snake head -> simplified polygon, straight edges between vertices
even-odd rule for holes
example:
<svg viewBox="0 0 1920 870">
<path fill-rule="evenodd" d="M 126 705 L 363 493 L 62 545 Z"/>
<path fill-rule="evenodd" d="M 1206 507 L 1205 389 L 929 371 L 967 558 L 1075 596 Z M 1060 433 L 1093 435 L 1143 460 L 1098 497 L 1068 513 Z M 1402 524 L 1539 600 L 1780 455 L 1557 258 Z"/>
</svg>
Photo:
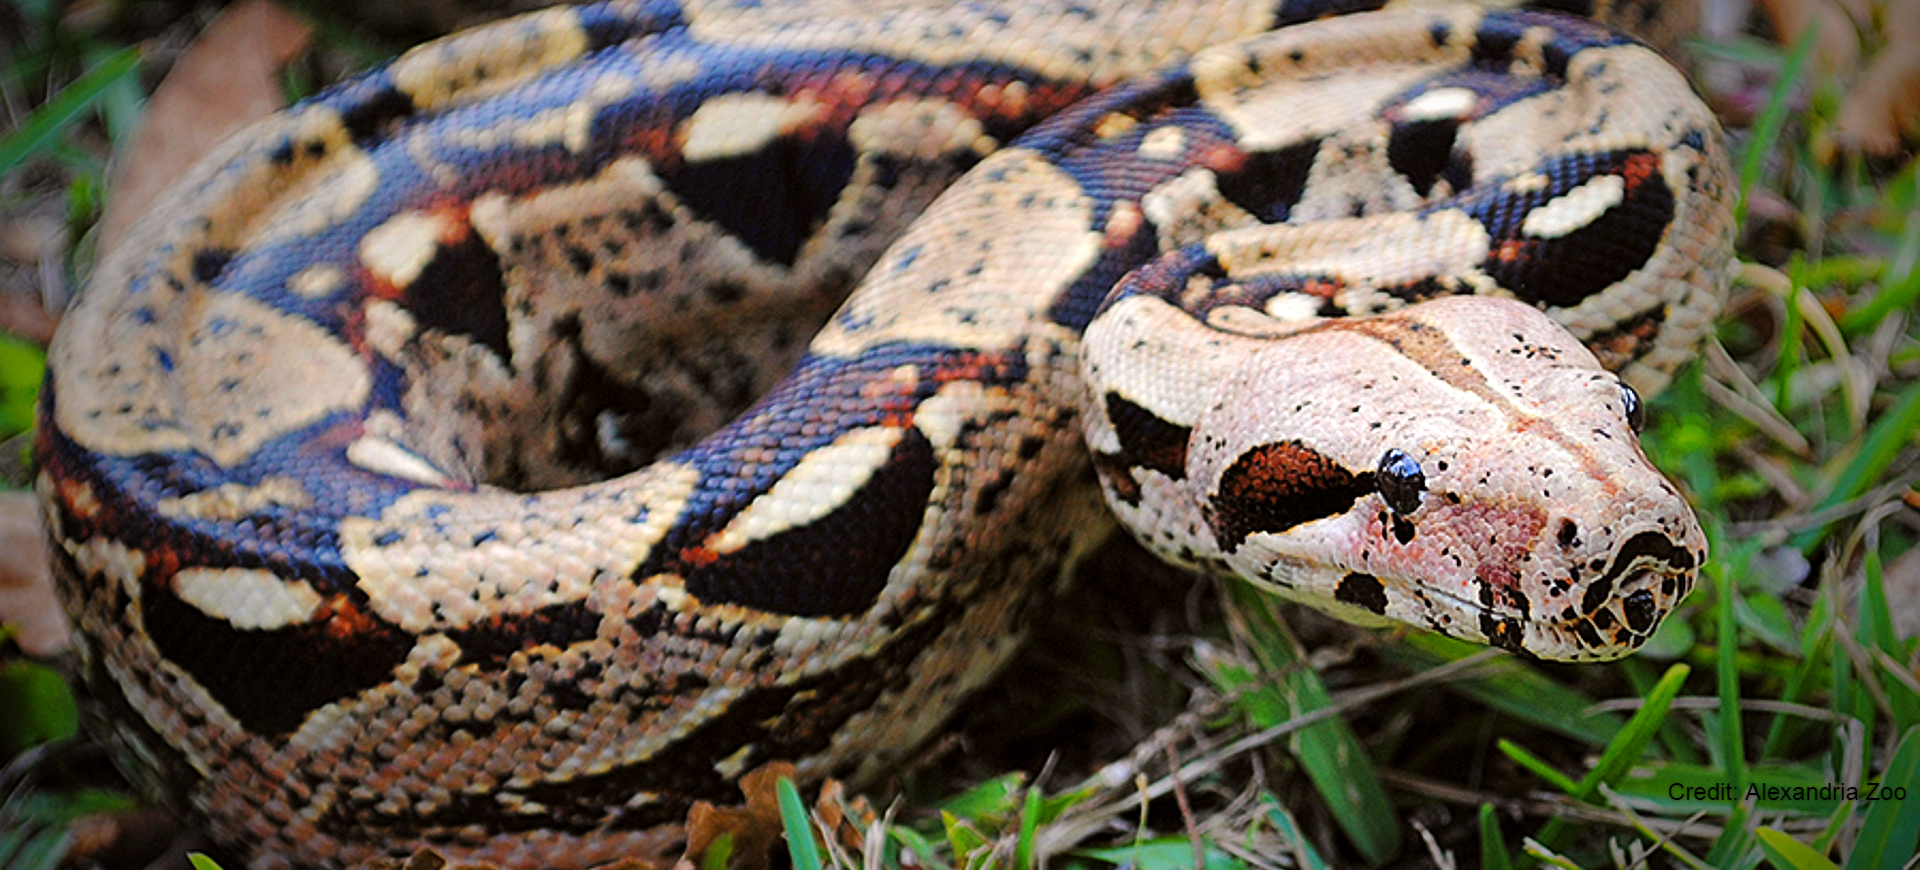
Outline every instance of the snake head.
<svg viewBox="0 0 1920 870">
<path fill-rule="evenodd" d="M 1547 659 L 1602 661 L 1636 650 L 1691 588 L 1708 546 L 1685 498 L 1649 463 L 1638 444 L 1639 397 L 1548 316 L 1519 303 L 1485 298 L 1440 299 L 1377 318 L 1325 321 L 1274 337 L 1229 336 L 1142 299 L 1132 320 L 1166 342 L 1169 328 L 1203 333 L 1210 374 L 1184 376 L 1195 395 L 1162 390 L 1151 397 L 1112 386 L 1090 434 L 1110 503 L 1141 540 L 1173 560 L 1230 573 L 1358 624 L 1401 622 Z M 1115 374 L 1104 346 L 1139 343 L 1143 335 L 1089 332 L 1089 359 Z M 1192 369 L 1198 348 L 1147 355 Z M 1167 446 L 1185 432 L 1180 450 Z"/>
</svg>

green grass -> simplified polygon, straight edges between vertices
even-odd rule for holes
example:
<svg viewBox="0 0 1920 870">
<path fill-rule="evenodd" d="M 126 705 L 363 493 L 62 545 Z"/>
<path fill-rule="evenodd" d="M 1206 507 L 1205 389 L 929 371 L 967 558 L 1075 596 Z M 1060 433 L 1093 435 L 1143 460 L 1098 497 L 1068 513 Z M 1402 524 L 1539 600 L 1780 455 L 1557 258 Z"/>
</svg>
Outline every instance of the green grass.
<svg viewBox="0 0 1920 870">
<path fill-rule="evenodd" d="M 1238 588 L 1190 591 L 1192 582 L 1119 551 L 1090 568 L 1101 578 L 1041 628 L 1034 650 L 954 727 L 975 752 L 939 755 L 905 782 L 902 801 L 879 815 L 848 807 L 860 835 L 820 828 L 811 791 L 780 790 L 780 811 L 794 868 L 1006 868 L 1392 866 L 1422 863 L 1434 849 L 1489 867 L 1613 867 L 1639 860 L 1673 867 L 1903 868 L 1920 837 L 1920 697 L 1914 637 L 1896 631 L 1896 604 L 1912 604 L 1911 587 L 1887 588 L 1891 569 L 1912 575 L 1920 469 L 1920 332 L 1913 319 L 1920 278 L 1920 176 L 1912 159 L 1894 166 L 1816 160 L 1841 93 L 1832 84 L 1803 95 L 1779 86 L 1735 143 L 1752 237 L 1789 240 L 1750 247 L 1718 340 L 1652 404 L 1646 450 L 1690 495 L 1714 549 L 1697 592 L 1643 653 L 1613 665 L 1574 667 L 1533 664 L 1432 636 L 1346 631 Z M 16 15 L 35 24 L 0 73 L 36 107 L 0 135 L 0 172 L 66 198 L 76 230 L 92 221 L 106 142 L 137 113 L 138 52 L 107 37 L 64 33 L 48 9 L 13 0 Z M 0 731 L 13 758 L 0 775 L 0 869 L 50 868 L 65 847 L 64 819 L 125 801 L 70 782 L 62 756 L 77 738 L 59 672 L 12 655 L 0 663 Z M 0 439 L 20 436 L 40 363 L 35 348 L 0 339 Z M 1701 51 L 1740 59 L 1785 84 L 1803 80 L 1804 52 L 1744 44 Z M 1845 788 L 1904 790 L 1897 799 L 1845 799 Z"/>
</svg>

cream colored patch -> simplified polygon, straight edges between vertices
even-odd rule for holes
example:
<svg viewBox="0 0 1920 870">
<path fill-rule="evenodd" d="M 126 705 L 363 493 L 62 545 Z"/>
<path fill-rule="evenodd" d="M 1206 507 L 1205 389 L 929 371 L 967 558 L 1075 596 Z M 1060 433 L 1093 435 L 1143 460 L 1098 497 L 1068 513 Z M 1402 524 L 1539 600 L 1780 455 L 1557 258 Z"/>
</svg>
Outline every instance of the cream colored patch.
<svg viewBox="0 0 1920 870">
<path fill-rule="evenodd" d="M 1297 293 L 1281 293 L 1271 297 L 1265 306 L 1264 313 L 1275 320 L 1292 323 L 1310 321 L 1316 318 L 1323 301 L 1309 294 Z"/>
<path fill-rule="evenodd" d="M 161 499 L 155 505 L 156 512 L 162 516 L 177 519 L 232 521 L 257 514 L 269 508 L 304 509 L 312 504 L 311 496 L 298 480 L 281 476 L 270 476 L 255 485 L 231 483 L 186 495 Z"/>
<path fill-rule="evenodd" d="M 1258 220 L 1219 192 L 1215 171 L 1202 167 L 1192 167 L 1148 192 L 1141 200 L 1139 210 L 1157 227 L 1163 246 L 1176 247 L 1202 243 L 1209 236 L 1229 227 L 1257 224 Z"/>
<path fill-rule="evenodd" d="M 578 99 L 564 106 L 539 113 L 519 123 L 472 131 L 465 136 L 477 151 L 496 147 L 498 142 L 507 141 L 524 148 L 535 148 L 552 144 L 558 144 L 577 153 L 590 145 L 594 121 L 606 105 L 633 96 L 635 84 L 628 78 L 618 75 L 604 75 L 595 79 Z"/>
<path fill-rule="evenodd" d="M 445 487 L 453 483 L 452 479 L 421 457 L 392 441 L 372 436 L 363 436 L 350 444 L 345 452 L 349 462 L 365 470 L 435 487 Z"/>
<path fill-rule="evenodd" d="M 445 213 L 412 211 L 396 215 L 365 233 L 357 248 L 358 257 L 374 276 L 398 288 L 407 288 L 433 260 L 440 247 L 440 240 L 453 235 L 456 230 L 451 216 Z"/>
<path fill-rule="evenodd" d="M 991 351 L 1013 348 L 1044 327 L 1044 312 L 1062 290 L 1097 258 L 1104 238 L 1092 224 L 1093 202 L 1070 176 L 1035 153 L 1014 149 L 998 152 L 959 181 L 888 250 L 861 287 L 811 345 L 814 352 L 849 357 L 879 342 L 910 341 Z"/>
<path fill-rule="evenodd" d="M 683 156 L 689 163 L 739 156 L 755 152 L 789 131 L 799 128 L 823 116 L 828 107 L 812 99 L 790 99 L 758 94 L 733 94 L 711 98 L 697 108 L 679 129 Z"/>
<path fill-rule="evenodd" d="M 747 772 L 746 765 L 757 748 L 757 744 L 748 743 L 730 755 L 716 762 L 713 766 L 714 771 L 728 781 L 732 781 Z"/>
<path fill-rule="evenodd" d="M 315 264 L 299 271 L 286 281 L 286 288 L 295 295 L 308 299 L 317 299 L 333 293 L 345 283 L 346 277 L 339 268 L 330 264 Z"/>
<path fill-rule="evenodd" d="M 1400 213 L 1303 225 L 1258 226 L 1220 233 L 1206 243 L 1209 251 L 1215 253 L 1229 273 L 1240 278 L 1271 272 L 1334 276 L 1349 288 L 1336 295 L 1335 301 L 1345 305 L 1353 293 L 1373 288 L 1401 286 L 1435 276 L 1457 276 L 1466 281 L 1486 254 L 1491 240 L 1482 224 L 1462 214 L 1448 211 L 1422 215 Z"/>
<path fill-rule="evenodd" d="M 1570 191 L 1531 211 L 1522 224 L 1522 233 L 1537 238 L 1558 238 L 1588 225 L 1607 211 L 1623 201 L 1625 196 L 1625 181 L 1620 175 L 1604 174 L 1592 178 Z"/>
<path fill-rule="evenodd" d="M 914 414 L 914 424 L 938 451 L 956 445 L 963 431 L 989 413 L 992 404 L 985 387 L 975 381 L 959 380 L 942 385 L 934 396 L 922 402 Z"/>
<path fill-rule="evenodd" d="M 140 580 L 147 567 L 147 558 L 144 551 L 132 548 L 116 540 L 102 537 L 92 537 L 77 545 L 69 543 L 65 545 L 83 576 L 103 578 L 117 585 L 135 602 L 141 599 Z"/>
<path fill-rule="evenodd" d="M 366 326 L 364 336 L 368 346 L 390 360 L 399 361 L 403 359 L 406 346 L 414 337 L 418 328 L 417 322 L 412 313 L 402 306 L 387 300 L 374 298 L 368 301 L 364 309 Z"/>
<path fill-rule="evenodd" d="M 1546 174 L 1535 171 L 1528 171 L 1514 176 L 1506 181 L 1503 186 L 1504 190 L 1510 193 L 1521 194 L 1533 193 L 1548 189 L 1553 181 Z"/>
<path fill-rule="evenodd" d="M 588 46 L 587 34 L 580 28 L 577 16 L 571 9 L 557 8 L 505 20 L 488 28 L 429 43 L 406 53 L 388 68 L 396 87 L 420 108 L 434 108 L 454 101 L 471 100 L 503 88 L 523 77 L 580 56 Z"/>
<path fill-rule="evenodd" d="M 1048 2 L 991 4 L 926 3 L 813 4 L 759 3 L 736 14 L 722 6 L 691 17 L 689 33 L 706 42 L 776 45 L 789 50 L 876 51 L 944 67 L 973 63 L 1001 63 L 1032 70 L 1039 78 L 1106 83 L 1162 67 L 1171 58 L 1188 55 L 1204 46 L 1228 42 L 1272 26 L 1272 4 L 1245 0 L 1219 0 L 1187 10 L 1170 10 L 1159 4 L 1137 3 L 1064 4 Z"/>
<path fill-rule="evenodd" d="M 173 577 L 174 591 L 180 598 L 209 616 L 223 620 L 240 630 L 273 630 L 309 622 L 323 600 L 307 582 L 282 578 L 268 571 L 239 568 L 182 568 Z"/>
<path fill-rule="evenodd" d="M 1092 127 L 1093 133 L 1102 140 L 1109 140 L 1124 135 L 1137 127 L 1139 122 L 1135 117 L 1119 112 L 1111 112 L 1096 120 Z"/>
<path fill-rule="evenodd" d="M 952 153 L 988 154 L 998 146 L 987 134 L 981 122 L 965 109 L 949 100 L 925 98 L 896 100 L 864 109 L 848 126 L 848 142 L 858 150 L 898 154 L 922 160 L 933 160 Z"/>
<path fill-rule="evenodd" d="M 267 441 L 318 421 L 327 414 L 358 408 L 370 388 L 370 376 L 356 354 L 316 324 L 235 293 L 208 293 L 178 302 L 189 309 L 175 314 L 186 321 L 184 340 L 175 339 L 130 317 L 106 318 L 106 328 L 90 333 L 78 329 L 54 348 L 57 424 L 81 445 L 109 455 L 128 455 L 175 450 L 197 450 L 225 467 L 242 462 Z M 83 337 L 100 340 L 99 344 L 77 348 Z"/>
<path fill-rule="evenodd" d="M 179 360 L 177 374 L 182 394 L 190 399 L 182 409 L 183 422 L 196 434 L 204 452 L 216 462 L 230 467 L 244 460 L 265 442 L 319 421 L 328 414 L 359 408 L 370 389 L 370 374 L 356 353 L 313 322 L 270 308 L 243 295 L 214 293 Z"/>
<path fill-rule="evenodd" d="M 751 501 L 709 544 L 709 549 L 722 554 L 734 552 L 758 540 L 808 525 L 842 508 L 885 463 L 904 432 L 897 427 L 877 426 L 853 430 L 802 457 L 800 461 L 765 493 Z"/>
<path fill-rule="evenodd" d="M 589 600 L 598 584 L 624 582 L 679 517 L 679 509 L 701 476 L 695 468 L 659 463 L 633 475 L 602 484 L 528 495 L 499 492 L 417 491 L 398 500 L 377 519 L 350 517 L 341 521 L 342 559 L 356 574 L 375 614 L 411 633 L 464 628 L 495 618 L 532 612 L 548 606 Z"/>
<path fill-rule="evenodd" d="M 255 247 L 274 242 L 308 237 L 335 227 L 359 210 L 378 189 L 381 180 L 378 168 L 366 153 L 349 145 L 341 145 L 320 168 L 325 170 L 306 173 L 295 181 L 278 201 L 278 207 L 264 207 L 260 213 L 268 218 L 256 233 L 241 240 L 242 245 Z"/>
<path fill-rule="evenodd" d="M 1186 140 L 1185 132 L 1180 128 L 1170 125 L 1155 128 L 1143 136 L 1137 150 L 1142 156 L 1158 159 L 1176 159 L 1184 151 Z"/>
<path fill-rule="evenodd" d="M 1476 93 L 1466 88 L 1439 88 L 1422 94 L 1404 105 L 1402 109 L 1403 118 L 1410 121 L 1425 121 L 1463 119 L 1471 113 L 1479 101 Z"/>
</svg>

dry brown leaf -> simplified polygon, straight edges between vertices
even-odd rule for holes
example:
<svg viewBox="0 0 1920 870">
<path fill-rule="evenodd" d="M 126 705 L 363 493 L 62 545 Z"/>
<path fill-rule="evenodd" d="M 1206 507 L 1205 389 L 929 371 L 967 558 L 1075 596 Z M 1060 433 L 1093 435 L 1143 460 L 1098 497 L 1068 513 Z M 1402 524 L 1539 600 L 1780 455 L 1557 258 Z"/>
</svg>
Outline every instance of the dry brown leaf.
<svg viewBox="0 0 1920 870">
<path fill-rule="evenodd" d="M 1920 0 L 1899 0 L 1884 11 L 1884 47 L 1873 57 L 1866 71 L 1849 90 L 1836 120 L 1834 134 L 1840 148 L 1884 156 L 1896 155 L 1905 140 L 1920 132 L 1920 49 Z"/>
<path fill-rule="evenodd" d="M 1780 43 L 1793 46 L 1810 27 L 1819 27 L 1815 56 L 1818 67 L 1841 77 L 1847 92 L 1834 124 L 1832 141 L 1822 150 L 1829 159 L 1833 150 L 1889 156 L 1897 155 L 1905 141 L 1920 132 L 1920 50 L 1920 0 L 1891 0 L 1877 13 L 1863 0 L 1760 0 Z M 1878 22 L 1883 31 L 1872 38 L 1883 47 L 1861 68 L 1861 33 Z"/>
<path fill-rule="evenodd" d="M 271 0 L 244 0 L 225 9 L 192 44 L 152 95 L 138 131 L 123 150 L 106 211 L 100 225 L 100 251 L 110 251 L 167 185 L 232 132 L 282 107 L 277 71 L 305 47 L 312 27 Z"/>
<path fill-rule="evenodd" d="M 697 802 L 689 812 L 687 825 L 688 847 L 676 868 L 693 868 L 701 865 L 700 858 L 722 838 L 731 834 L 732 840 L 730 870 L 766 870 L 770 851 L 783 834 L 776 786 L 780 778 L 794 776 L 795 766 L 786 762 L 775 762 L 760 767 L 742 777 L 739 784 L 746 800 L 744 807 L 716 807 L 705 801 Z"/>
<path fill-rule="evenodd" d="M 1808 28 L 1817 26 L 1819 31 L 1814 55 L 1817 63 L 1830 72 L 1854 69 L 1858 59 L 1858 31 L 1855 20 L 1863 20 L 1866 10 L 1851 8 L 1856 4 L 1843 3 L 1838 0 L 1758 0 L 1781 44 L 1789 46 L 1796 44 Z"/>
<path fill-rule="evenodd" d="M 54 592 L 36 499 L 31 493 L 0 493 L 0 623 L 15 627 L 17 644 L 30 655 L 45 657 L 65 651 L 70 645 L 69 627 Z"/>
</svg>

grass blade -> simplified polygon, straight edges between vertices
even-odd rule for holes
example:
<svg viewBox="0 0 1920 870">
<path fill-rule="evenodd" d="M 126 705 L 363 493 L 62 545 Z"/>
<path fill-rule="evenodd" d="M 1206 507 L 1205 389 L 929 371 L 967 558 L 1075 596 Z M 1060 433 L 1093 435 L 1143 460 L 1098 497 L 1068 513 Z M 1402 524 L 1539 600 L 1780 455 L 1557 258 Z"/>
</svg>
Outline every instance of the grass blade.
<svg viewBox="0 0 1920 870">
<path fill-rule="evenodd" d="M 1400 846 L 1400 818 L 1379 780 L 1370 756 L 1344 720 L 1335 716 L 1297 730 L 1287 738 L 1289 752 L 1299 761 L 1346 836 L 1371 864 L 1378 864 L 1398 853 Z M 1248 583 L 1230 582 L 1229 623 L 1235 635 L 1252 651 L 1262 671 L 1275 684 L 1268 690 L 1282 708 L 1279 720 L 1259 725 L 1268 728 L 1288 718 L 1308 715 L 1331 706 L 1331 698 L 1277 612 L 1277 602 Z"/>
<path fill-rule="evenodd" d="M 776 786 L 783 829 L 788 845 L 788 849 L 794 870 L 820 870 L 823 866 L 817 845 L 814 839 L 809 815 L 792 780 L 781 776 Z"/>
<path fill-rule="evenodd" d="M 32 111 L 15 131 L 0 140 L 0 175 L 9 172 L 40 152 L 46 144 L 91 106 L 118 81 L 136 69 L 141 59 L 138 47 L 128 47 L 113 54 L 54 95 L 44 104 Z"/>
<path fill-rule="evenodd" d="M 1862 826 L 1846 865 L 1849 870 L 1901 870 L 1914 855 L 1920 844 L 1920 799 L 1914 799 L 1920 792 L 1920 728 L 1913 728 L 1904 733 L 1889 764 L 1880 780 L 1879 790 L 1862 820 Z"/>
</svg>

